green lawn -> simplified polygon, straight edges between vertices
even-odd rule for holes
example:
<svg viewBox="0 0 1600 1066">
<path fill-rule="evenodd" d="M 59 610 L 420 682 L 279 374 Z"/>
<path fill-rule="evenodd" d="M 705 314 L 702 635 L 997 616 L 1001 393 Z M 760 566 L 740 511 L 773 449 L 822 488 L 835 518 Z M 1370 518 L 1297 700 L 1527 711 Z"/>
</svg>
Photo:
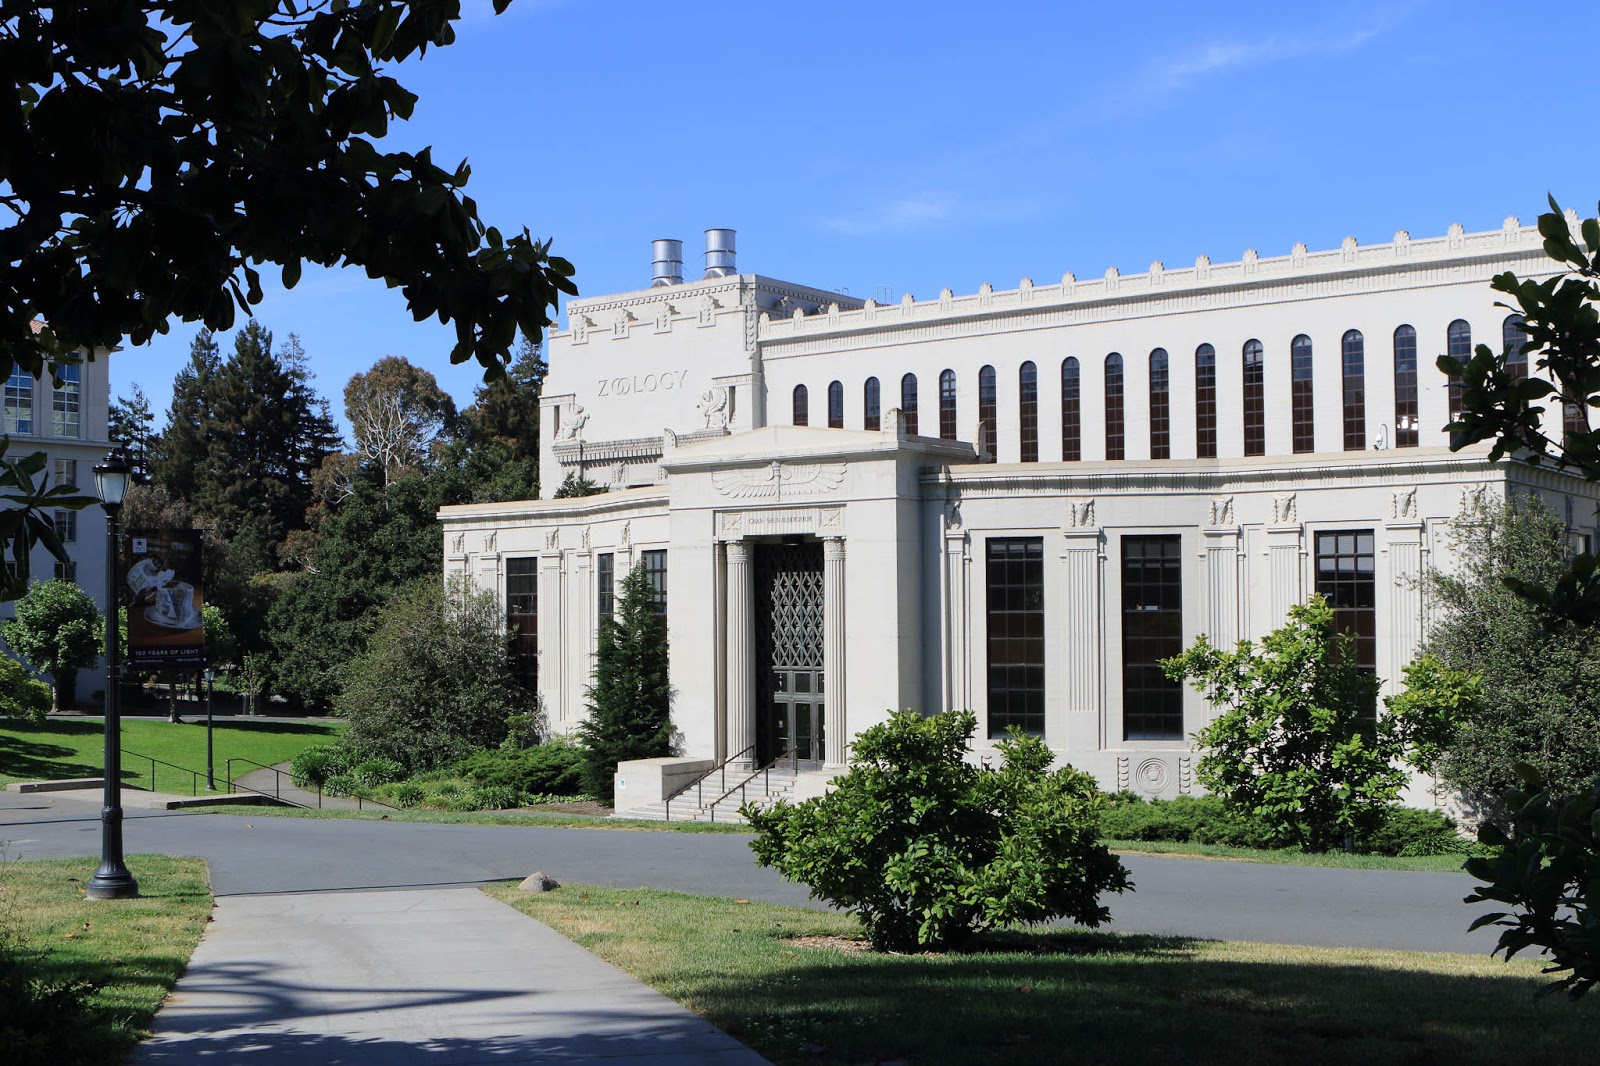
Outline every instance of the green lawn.
<svg viewBox="0 0 1600 1066">
<path fill-rule="evenodd" d="M 53 718 L 40 725 L 9 722 L 0 727 L 0 785 L 16 781 L 60 779 L 99 776 L 103 766 L 103 727 L 99 720 Z M 221 778 L 228 758 L 245 758 L 268 766 L 289 759 L 306 746 L 331 741 L 342 727 L 343 722 L 263 722 L 244 719 L 216 723 L 214 733 L 216 774 Z M 200 785 L 203 792 L 206 757 L 206 731 L 203 719 L 175 725 L 162 720 L 123 720 L 122 749 L 202 772 Z M 157 764 L 154 790 L 188 794 L 192 786 L 192 776 Z M 123 754 L 124 781 L 143 788 L 152 788 L 149 762 Z M 236 775 L 251 771 L 252 766 L 235 764 Z"/>
<path fill-rule="evenodd" d="M 1532 962 L 1505 963 L 1488 957 L 1295 947 L 1061 930 L 985 937 L 964 952 L 921 956 L 879 955 L 864 951 L 853 919 L 826 912 L 644 890 L 618 890 L 569 885 L 547 894 L 524 894 L 508 883 L 487 890 L 692 1009 L 778 1064 L 843 1064 L 901 1061 L 912 1064 L 1156 1063 L 1441 1064 L 1472 1066 L 1522 1061 L 1575 1062 L 1592 1058 L 1600 997 L 1576 1005 L 1559 997 L 1533 998 L 1542 983 Z"/>
<path fill-rule="evenodd" d="M 131 901 L 87 901 L 82 888 L 97 864 L 93 859 L 0 861 L 0 941 L 8 949 L 0 967 L 23 965 L 7 976 L 24 978 L 29 967 L 46 986 L 63 986 L 89 992 L 79 1007 L 19 1002 L 17 988 L 0 1008 L 0 1029 L 7 1028 L 3 1016 L 8 1008 L 16 1011 L 6 1049 L 0 1051 L 0 1061 L 27 1066 L 99 1066 L 121 1062 L 147 1028 L 151 1017 L 187 963 L 209 919 L 212 904 L 205 864 L 199 859 L 136 854 L 127 860 L 139 879 L 141 896 Z"/>
</svg>

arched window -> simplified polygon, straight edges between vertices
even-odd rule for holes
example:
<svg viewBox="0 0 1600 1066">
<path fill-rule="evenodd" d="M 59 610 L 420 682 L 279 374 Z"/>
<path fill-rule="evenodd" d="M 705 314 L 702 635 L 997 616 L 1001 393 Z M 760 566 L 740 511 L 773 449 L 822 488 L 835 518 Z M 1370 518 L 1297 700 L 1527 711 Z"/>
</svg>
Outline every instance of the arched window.
<svg viewBox="0 0 1600 1066">
<path fill-rule="evenodd" d="M 1196 455 L 1201 458 L 1213 458 L 1217 457 L 1215 350 L 1211 344 L 1200 344 L 1195 353 L 1196 409 Z"/>
<path fill-rule="evenodd" d="M 1395 330 L 1393 338 L 1395 411 L 1395 447 L 1416 447 L 1419 442 L 1419 421 L 1416 330 L 1408 324 L 1403 324 Z"/>
<path fill-rule="evenodd" d="M 1149 362 L 1150 458 L 1155 459 L 1170 459 L 1170 427 L 1168 354 L 1164 348 L 1156 348 L 1150 352 Z"/>
<path fill-rule="evenodd" d="M 1112 352 L 1105 360 L 1105 411 L 1106 427 L 1105 456 L 1106 460 L 1121 460 L 1125 458 L 1124 419 L 1124 393 L 1123 360 L 1119 353 Z"/>
<path fill-rule="evenodd" d="M 1066 357 L 1061 364 L 1062 460 L 1068 462 L 1081 461 L 1081 410 L 1079 361 L 1074 357 Z"/>
<path fill-rule="evenodd" d="M 880 392 L 879 380 L 875 377 L 869 377 L 864 384 L 863 395 L 863 426 L 866 431 L 877 431 L 881 429 Z"/>
<path fill-rule="evenodd" d="M 985 365 L 979 371 L 979 417 L 983 439 L 980 443 L 980 459 L 985 455 L 988 462 L 997 462 L 997 398 L 996 375 L 993 366 Z"/>
<path fill-rule="evenodd" d="M 957 440 L 956 376 L 953 370 L 947 369 L 941 373 L 939 380 L 939 435 L 941 439 Z"/>
<path fill-rule="evenodd" d="M 804 384 L 795 386 L 792 398 L 792 424 L 796 426 L 808 426 L 809 420 L 808 390 Z"/>
<path fill-rule="evenodd" d="M 1345 332 L 1342 341 L 1343 450 L 1364 450 L 1366 446 L 1364 375 L 1364 337 L 1358 329 Z"/>
<path fill-rule="evenodd" d="M 1516 378 L 1526 378 L 1528 374 L 1528 358 L 1521 348 L 1530 340 L 1523 328 L 1524 319 L 1522 315 L 1515 313 L 1506 317 L 1502 326 L 1502 343 L 1506 356 L 1506 367 L 1509 374 Z"/>
<path fill-rule="evenodd" d="M 1242 350 L 1243 390 L 1243 447 L 1245 456 L 1260 456 L 1265 454 L 1264 367 L 1264 349 L 1260 340 L 1252 339 L 1245 343 Z"/>
<path fill-rule="evenodd" d="M 1021 462 L 1037 462 L 1039 457 L 1038 434 L 1038 385 L 1036 364 L 1026 360 L 1019 369 L 1019 458 Z"/>
<path fill-rule="evenodd" d="M 1291 343 L 1291 408 L 1292 450 L 1296 453 L 1309 453 L 1315 450 L 1313 374 L 1313 348 L 1311 339 L 1303 334 L 1295 337 Z"/>
<path fill-rule="evenodd" d="M 842 382 L 835 380 L 828 385 L 828 428 L 843 428 L 844 422 L 844 391 Z"/>
<path fill-rule="evenodd" d="M 1447 327 L 1447 355 L 1465 364 L 1472 356 L 1472 338 L 1470 325 L 1464 320 L 1457 319 Z M 1449 419 L 1453 422 L 1460 417 L 1462 409 L 1462 390 L 1463 384 L 1459 375 L 1449 375 L 1447 382 Z"/>
<path fill-rule="evenodd" d="M 905 432 L 910 435 L 918 435 L 918 383 L 915 373 L 907 373 L 901 379 L 901 401 L 900 406 Z"/>
</svg>

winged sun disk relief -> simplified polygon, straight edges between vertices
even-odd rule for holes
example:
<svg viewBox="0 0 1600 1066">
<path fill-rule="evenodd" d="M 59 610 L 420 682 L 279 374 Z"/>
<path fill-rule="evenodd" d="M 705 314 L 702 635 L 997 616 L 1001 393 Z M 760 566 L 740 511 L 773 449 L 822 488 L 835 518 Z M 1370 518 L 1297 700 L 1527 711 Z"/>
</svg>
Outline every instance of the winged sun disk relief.
<svg viewBox="0 0 1600 1066">
<path fill-rule="evenodd" d="M 762 466 L 720 470 L 712 473 L 712 483 L 719 493 L 733 498 L 770 499 L 821 494 L 837 488 L 844 479 L 846 468 L 843 463 L 786 464 L 774 461 Z"/>
</svg>

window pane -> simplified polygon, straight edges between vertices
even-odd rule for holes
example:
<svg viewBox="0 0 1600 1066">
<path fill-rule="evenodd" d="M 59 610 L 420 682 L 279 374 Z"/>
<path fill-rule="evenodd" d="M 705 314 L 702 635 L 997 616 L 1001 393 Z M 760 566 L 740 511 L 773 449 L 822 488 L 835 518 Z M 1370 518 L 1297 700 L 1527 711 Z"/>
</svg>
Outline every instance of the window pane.
<svg viewBox="0 0 1600 1066">
<path fill-rule="evenodd" d="M 1210 344 L 1203 344 L 1197 347 L 1195 356 L 1196 398 L 1196 455 L 1201 458 L 1215 458 L 1217 454 L 1216 430 L 1215 365 L 1215 350 Z"/>
<path fill-rule="evenodd" d="M 1034 736 L 1044 736 L 1045 647 L 1043 609 L 1043 538 L 990 538 L 986 543 L 988 737 L 1003 738 L 1011 725 Z"/>
<path fill-rule="evenodd" d="M 1366 446 L 1365 412 L 1364 405 L 1364 339 L 1359 330 L 1350 330 L 1344 335 L 1342 343 L 1343 425 L 1343 444 L 1345 450 L 1364 450 Z"/>
<path fill-rule="evenodd" d="M 1465 363 L 1472 356 L 1472 341 L 1470 325 L 1465 320 L 1454 320 L 1447 329 L 1447 354 Z M 1447 380 L 1449 411 L 1451 421 L 1457 420 L 1461 414 L 1462 382 L 1458 375 L 1450 375 Z"/>
<path fill-rule="evenodd" d="M 1170 427 L 1168 354 L 1165 349 L 1156 348 L 1149 355 L 1149 378 L 1150 458 L 1155 459 L 1170 459 Z"/>
<path fill-rule="evenodd" d="M 1338 633 L 1350 632 L 1355 635 L 1356 665 L 1366 671 L 1376 671 L 1375 537 L 1372 530 L 1319 531 L 1315 536 L 1316 592 L 1324 597 L 1334 609 L 1335 629 Z M 1375 705 L 1370 713 L 1376 715 Z"/>
<path fill-rule="evenodd" d="M 16 369 L 4 385 L 3 410 L 4 432 L 8 434 L 33 434 L 33 399 L 34 377 L 22 370 Z"/>
<path fill-rule="evenodd" d="M 1080 373 L 1078 360 L 1072 356 L 1063 360 L 1061 371 L 1062 439 L 1062 460 L 1068 462 L 1079 461 L 1081 457 Z"/>
<path fill-rule="evenodd" d="M 1122 537 L 1122 610 L 1123 712 L 1125 740 L 1183 739 L 1182 684 L 1166 679 L 1159 661 L 1182 653 L 1183 644 L 1180 537 L 1176 535 Z"/>
<path fill-rule="evenodd" d="M 939 381 L 939 412 L 940 438 L 948 440 L 957 440 L 956 380 L 954 371 L 947 369 L 941 373 Z"/>
<path fill-rule="evenodd" d="M 52 409 L 52 434 L 61 437 L 78 437 L 80 433 L 80 366 L 65 366 L 58 368 L 62 383 L 54 389 Z"/>
<path fill-rule="evenodd" d="M 538 659 L 537 568 L 537 557 L 520 557 L 506 559 L 506 578 L 505 601 L 507 616 L 507 629 L 513 639 L 513 651 L 519 681 L 527 692 L 536 692 Z"/>
<path fill-rule="evenodd" d="M 864 385 L 863 392 L 863 427 L 869 431 L 879 431 L 881 427 L 880 404 L 880 388 L 878 378 L 869 376 Z"/>
<path fill-rule="evenodd" d="M 1291 344 L 1292 449 L 1296 453 L 1308 453 L 1315 450 L 1313 373 L 1314 366 L 1312 340 L 1304 334 L 1295 337 Z"/>
<path fill-rule="evenodd" d="M 844 397 L 842 381 L 832 381 L 828 387 L 828 428 L 843 428 L 844 414 Z"/>
<path fill-rule="evenodd" d="M 1018 399 L 1019 421 L 1019 458 L 1021 462 L 1037 462 L 1039 457 L 1038 438 L 1038 386 L 1036 365 L 1031 361 L 1025 361 L 1019 369 L 1019 392 Z"/>
<path fill-rule="evenodd" d="M 908 373 L 901 378 L 901 409 L 903 422 L 906 432 L 910 435 L 919 435 L 918 412 L 918 384 L 915 374 Z"/>
<path fill-rule="evenodd" d="M 1260 341 L 1252 339 L 1245 344 L 1242 351 L 1243 399 L 1243 446 L 1245 456 L 1260 456 L 1265 454 L 1264 435 L 1264 349 Z"/>
<path fill-rule="evenodd" d="M 1125 456 L 1124 423 L 1123 362 L 1119 353 L 1110 353 L 1105 362 L 1105 374 L 1106 460 L 1122 460 Z"/>
<path fill-rule="evenodd" d="M 793 391 L 792 402 L 792 424 L 796 426 L 809 426 L 809 414 L 808 391 L 805 385 L 796 385 Z"/>
<path fill-rule="evenodd" d="M 1419 440 L 1416 331 L 1410 325 L 1402 325 L 1395 330 L 1393 342 L 1395 404 L 1395 447 L 1417 447 Z"/>
<path fill-rule="evenodd" d="M 986 365 L 979 370 L 979 416 L 983 438 L 980 444 L 980 461 L 997 462 L 997 396 L 996 373 L 993 367 Z"/>
</svg>

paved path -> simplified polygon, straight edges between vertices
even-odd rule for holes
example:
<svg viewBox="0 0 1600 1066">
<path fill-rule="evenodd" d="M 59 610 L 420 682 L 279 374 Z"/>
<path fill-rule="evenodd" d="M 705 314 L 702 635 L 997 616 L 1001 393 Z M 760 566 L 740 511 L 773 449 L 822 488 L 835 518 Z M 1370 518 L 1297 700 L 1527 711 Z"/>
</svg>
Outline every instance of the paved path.
<svg viewBox="0 0 1600 1066">
<path fill-rule="evenodd" d="M 217 896 L 348 889 L 446 886 L 522 877 L 537 868 L 564 881 L 664 889 L 811 906 L 807 891 L 752 863 L 746 836 L 654 832 L 299 819 L 248 815 L 174 814 L 130 810 L 125 832 L 127 850 L 202 856 L 209 862 Z M 1497 939 L 1493 931 L 1466 932 L 1475 911 L 1460 902 L 1474 883 L 1463 874 L 1348 870 L 1132 856 L 1125 859 L 1138 891 L 1109 899 L 1114 929 L 1294 944 L 1488 953 Z M 0 839 L 10 840 L 5 854 L 15 858 L 95 855 L 98 847 L 98 811 L 93 805 L 0 793 Z"/>
<path fill-rule="evenodd" d="M 759 1066 L 767 1061 L 697 1016 L 549 929 L 471 888 L 230 896 L 219 898 L 214 921 L 133 1061 L 140 1066 L 334 1066 L 456 1066 L 584 1061 L 643 1066 Z"/>
</svg>

